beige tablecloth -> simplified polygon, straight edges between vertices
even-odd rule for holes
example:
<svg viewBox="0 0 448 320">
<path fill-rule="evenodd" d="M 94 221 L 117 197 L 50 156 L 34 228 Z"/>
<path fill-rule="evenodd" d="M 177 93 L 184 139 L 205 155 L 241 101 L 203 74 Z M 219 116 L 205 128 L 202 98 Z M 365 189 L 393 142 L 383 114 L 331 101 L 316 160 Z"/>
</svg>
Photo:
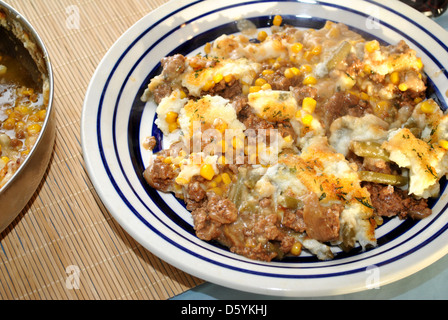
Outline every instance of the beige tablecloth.
<svg viewBox="0 0 448 320">
<path fill-rule="evenodd" d="M 25 16 L 37 30 L 48 48 L 54 70 L 55 86 L 54 104 L 57 122 L 57 133 L 53 156 L 46 175 L 35 195 L 15 221 L 0 236 L 0 300 L 19 299 L 75 299 L 167 299 L 198 285 L 204 281 L 181 271 L 159 259 L 130 237 L 117 223 L 103 205 L 90 182 L 84 163 L 80 138 L 80 122 L 84 96 L 93 73 L 106 52 L 125 31 L 141 18 L 167 1 L 165 0 L 5 0 Z"/>
</svg>

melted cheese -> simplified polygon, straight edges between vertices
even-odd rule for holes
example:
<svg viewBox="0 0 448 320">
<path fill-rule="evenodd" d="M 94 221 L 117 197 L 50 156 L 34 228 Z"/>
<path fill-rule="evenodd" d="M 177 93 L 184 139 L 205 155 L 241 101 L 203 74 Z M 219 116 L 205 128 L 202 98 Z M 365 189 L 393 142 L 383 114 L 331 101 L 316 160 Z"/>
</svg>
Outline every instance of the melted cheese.
<svg viewBox="0 0 448 320">
<path fill-rule="evenodd" d="M 297 101 L 289 91 L 263 90 L 248 94 L 248 104 L 253 108 L 255 112 L 260 118 L 273 122 L 287 120 L 294 117 L 298 109 Z"/>
</svg>

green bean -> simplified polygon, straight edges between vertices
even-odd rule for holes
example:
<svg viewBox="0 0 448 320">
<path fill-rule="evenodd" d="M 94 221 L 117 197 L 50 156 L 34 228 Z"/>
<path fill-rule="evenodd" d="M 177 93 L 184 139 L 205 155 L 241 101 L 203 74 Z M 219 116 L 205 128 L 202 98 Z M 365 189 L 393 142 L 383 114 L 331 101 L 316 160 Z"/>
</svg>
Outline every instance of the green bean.
<svg viewBox="0 0 448 320">
<path fill-rule="evenodd" d="M 368 158 L 378 158 L 387 161 L 389 161 L 389 155 L 387 151 L 383 149 L 379 143 L 373 142 L 365 142 L 353 141 L 351 147 L 353 152 L 357 155 L 361 157 Z"/>
<path fill-rule="evenodd" d="M 399 187 L 404 186 L 408 183 L 408 179 L 406 177 L 398 175 L 394 175 L 382 173 L 367 171 L 360 171 L 358 173 L 360 180 L 367 182 L 370 182 L 382 184 L 395 186 Z"/>
<path fill-rule="evenodd" d="M 327 69 L 330 71 L 335 68 L 338 64 L 344 60 L 350 52 L 352 47 L 350 43 L 346 41 L 344 41 L 339 47 L 333 55 L 331 59 L 327 62 Z"/>
</svg>

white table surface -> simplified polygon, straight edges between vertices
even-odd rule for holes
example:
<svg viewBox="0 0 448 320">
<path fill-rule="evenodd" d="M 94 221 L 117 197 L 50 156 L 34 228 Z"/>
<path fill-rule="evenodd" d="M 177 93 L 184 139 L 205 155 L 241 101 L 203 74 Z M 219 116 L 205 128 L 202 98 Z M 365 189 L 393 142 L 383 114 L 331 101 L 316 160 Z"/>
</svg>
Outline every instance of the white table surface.
<svg viewBox="0 0 448 320">
<path fill-rule="evenodd" d="M 410 276 L 403 279 L 379 288 L 356 293 L 334 296 L 314 298 L 286 298 L 274 296 L 269 296 L 249 293 L 231 289 L 210 283 L 205 283 L 197 287 L 187 291 L 171 299 L 174 300 L 267 300 L 282 299 L 307 300 L 318 299 L 323 300 L 327 299 L 350 300 L 374 300 L 378 299 L 385 300 L 443 300 L 448 299 L 448 256 L 446 256 L 424 269 Z M 443 15 L 434 20 L 448 31 L 448 12 Z"/>
</svg>

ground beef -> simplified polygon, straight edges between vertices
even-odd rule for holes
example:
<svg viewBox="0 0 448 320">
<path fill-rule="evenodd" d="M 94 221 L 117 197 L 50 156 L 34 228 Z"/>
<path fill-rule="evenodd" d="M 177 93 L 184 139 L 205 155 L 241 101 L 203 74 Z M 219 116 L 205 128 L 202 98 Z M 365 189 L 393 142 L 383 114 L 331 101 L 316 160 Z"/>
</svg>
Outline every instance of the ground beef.
<svg viewBox="0 0 448 320">
<path fill-rule="evenodd" d="M 174 180 L 177 176 L 177 173 L 173 169 L 170 164 L 164 163 L 162 159 L 156 156 L 153 162 L 144 172 L 143 176 L 150 186 L 156 189 L 164 192 L 168 192 L 172 191 L 172 188 L 174 184 Z M 164 151 L 161 152 L 164 153 Z"/>
<path fill-rule="evenodd" d="M 316 194 L 312 193 L 307 198 L 303 212 L 303 219 L 306 226 L 306 232 L 308 236 L 319 241 L 325 242 L 335 240 L 339 237 L 340 223 L 339 218 L 340 214 L 345 207 L 341 204 L 334 204 L 329 207 L 321 206 Z"/>
<path fill-rule="evenodd" d="M 282 225 L 293 230 L 297 232 L 305 232 L 306 228 L 305 221 L 304 223 L 303 216 L 303 209 L 302 209 L 294 211 L 292 210 L 285 210 L 284 215 L 283 213 Z"/>
<path fill-rule="evenodd" d="M 343 117 L 341 116 L 349 115 L 357 117 L 361 117 L 369 113 L 373 113 L 371 105 L 365 101 L 354 95 L 349 93 L 343 92 L 337 92 L 325 103 L 320 107 L 317 108 L 316 111 L 324 127 L 329 130 L 332 122 L 338 118 Z"/>
<path fill-rule="evenodd" d="M 172 93 L 172 89 L 170 84 L 168 83 L 162 83 L 154 89 L 153 94 L 154 101 L 159 105 L 163 98 L 168 96 Z"/>
<path fill-rule="evenodd" d="M 421 219 L 430 215 L 432 211 L 428 206 L 428 203 L 426 199 L 417 199 L 407 194 L 407 192 L 400 189 L 384 185 L 372 183 L 366 183 L 364 184 L 371 196 L 371 201 L 377 215 L 387 217 L 397 216 L 401 219 L 404 219 L 408 217 L 415 219 Z"/>
<path fill-rule="evenodd" d="M 168 57 L 166 57 L 161 60 L 161 64 L 163 69 L 162 74 L 164 78 L 167 82 L 173 80 L 183 73 L 185 69 L 185 59 L 186 59 L 183 55 L 179 54 L 175 54 L 175 55 Z"/>
<path fill-rule="evenodd" d="M 214 95 L 218 95 L 226 99 L 231 100 L 237 96 L 241 95 L 242 91 L 242 87 L 240 82 L 233 78 L 230 82 L 226 82 L 225 80 L 220 81 L 219 83 L 215 84 L 215 86 L 208 91 L 203 93 L 202 95 L 207 94 Z"/>
<path fill-rule="evenodd" d="M 187 209 L 191 211 L 201 207 L 206 198 L 206 192 L 201 185 L 201 184 L 196 178 L 198 177 L 194 177 L 190 183 L 188 185 L 186 189 L 186 194 L 184 199 L 186 204 Z"/>
</svg>

